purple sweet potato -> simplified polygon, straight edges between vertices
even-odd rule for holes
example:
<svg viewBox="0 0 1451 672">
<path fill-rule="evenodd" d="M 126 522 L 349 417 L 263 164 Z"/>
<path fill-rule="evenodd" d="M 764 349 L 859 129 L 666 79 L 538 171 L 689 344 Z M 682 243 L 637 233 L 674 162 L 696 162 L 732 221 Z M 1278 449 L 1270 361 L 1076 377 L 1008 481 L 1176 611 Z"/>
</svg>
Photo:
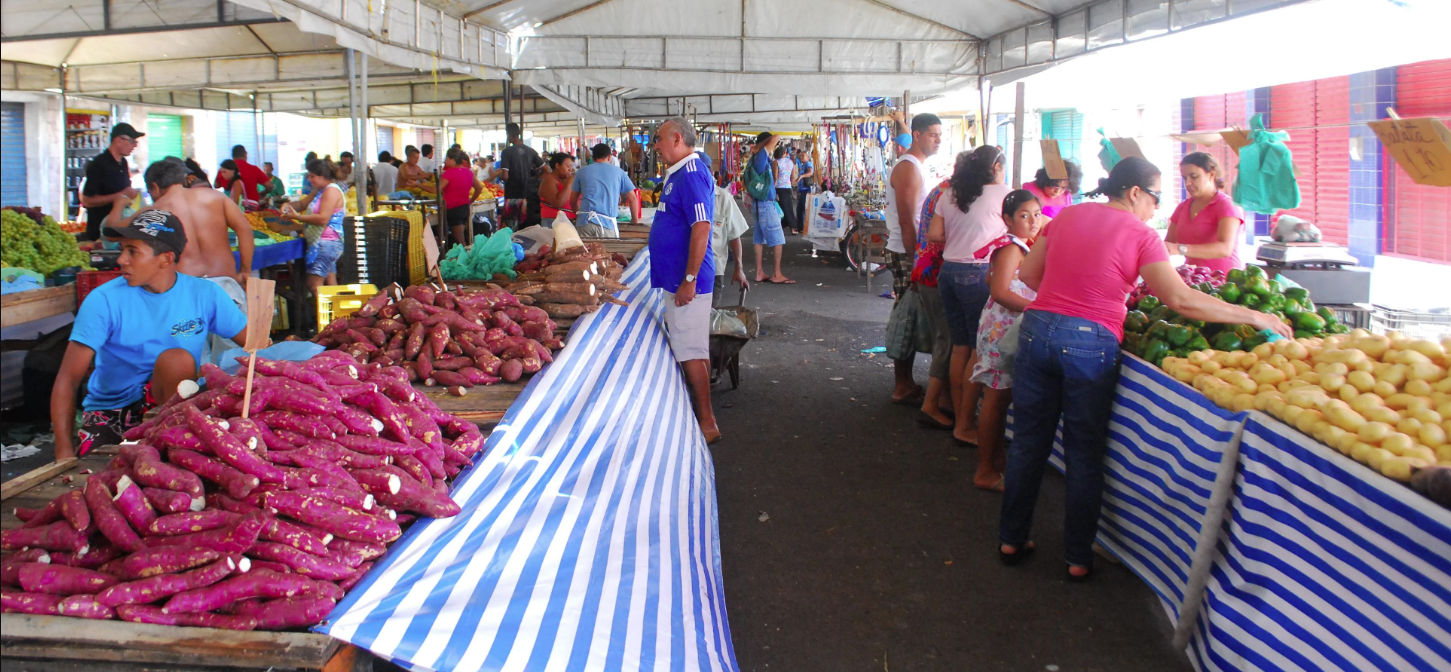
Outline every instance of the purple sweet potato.
<svg viewBox="0 0 1451 672">
<path fill-rule="evenodd" d="M 451 446 L 466 457 L 471 459 L 483 449 L 485 438 L 477 429 L 470 429 L 453 440 Z"/>
<path fill-rule="evenodd" d="M 151 537 L 149 542 L 156 546 L 171 547 L 193 547 L 208 548 L 223 554 L 241 553 L 252 547 L 260 535 L 269 517 L 260 511 L 242 516 L 226 527 L 190 534 L 165 537 Z"/>
<path fill-rule="evenodd" d="M 352 509 L 324 499 L 283 492 L 275 492 L 266 494 L 264 501 L 268 507 L 275 509 L 280 514 L 290 517 L 339 537 L 358 541 L 387 543 L 396 540 L 402 533 L 396 525 L 365 512 Z"/>
<path fill-rule="evenodd" d="M 123 476 L 117 484 L 117 493 L 113 499 L 113 503 L 117 509 L 135 530 L 147 530 L 157 518 L 158 514 L 142 492 L 141 488 L 132 481 L 129 476 Z"/>
<path fill-rule="evenodd" d="M 249 572 L 206 587 L 184 591 L 171 597 L 162 609 L 167 613 L 187 613 L 212 611 L 241 600 L 259 597 L 279 598 L 297 596 L 310 587 L 310 579 L 299 575 L 255 569 Z"/>
<path fill-rule="evenodd" d="M 250 601 L 239 606 L 239 614 L 234 618 L 250 618 L 255 620 L 258 630 L 282 630 L 314 625 L 323 620 L 336 605 L 337 600 L 330 596 L 320 595 L 302 595 L 295 597 L 261 601 Z"/>
<path fill-rule="evenodd" d="M 57 498 L 63 517 L 78 531 L 85 531 L 90 527 L 91 519 L 84 495 L 82 490 L 72 490 Z"/>
<path fill-rule="evenodd" d="M 44 593 L 59 595 L 94 594 L 119 582 L 116 577 L 96 571 L 50 563 L 27 563 L 20 568 L 18 574 L 19 585 L 27 592 Z"/>
<path fill-rule="evenodd" d="M 259 507 L 247 502 L 233 498 L 221 493 L 213 493 L 208 496 L 208 503 L 213 507 L 223 511 L 240 515 L 245 515 L 262 511 Z M 253 497 L 259 496 L 258 492 L 254 491 Z"/>
<path fill-rule="evenodd" d="M 80 552 L 75 553 L 67 552 L 57 552 L 50 555 L 51 563 L 86 569 L 98 569 L 110 562 L 126 555 L 125 551 L 111 544 L 102 541 Z"/>
<path fill-rule="evenodd" d="M 425 380 L 429 380 L 434 369 L 433 362 L 433 358 L 430 348 L 426 347 L 419 353 L 418 359 L 414 363 L 414 367 L 420 377 Z"/>
<path fill-rule="evenodd" d="M 0 592 L 0 610 L 9 613 L 21 613 L 37 615 L 60 615 L 59 606 L 64 597 L 58 595 L 6 590 Z"/>
<path fill-rule="evenodd" d="M 201 499 L 193 497 L 187 493 L 149 487 L 143 487 L 142 491 L 146 498 L 158 512 L 164 514 L 200 510 Z"/>
<path fill-rule="evenodd" d="M 377 501 L 385 506 L 401 511 L 409 511 L 433 518 L 445 518 L 454 516 L 461 512 L 461 507 L 446 494 L 427 488 L 417 481 L 410 479 L 400 479 L 400 491 L 394 494 L 374 493 Z"/>
<path fill-rule="evenodd" d="M 218 461 L 191 451 L 177 449 L 172 451 L 170 457 L 174 463 L 206 479 L 223 487 L 229 495 L 235 498 L 244 498 L 260 485 L 260 479 L 256 476 L 242 472 Z"/>
<path fill-rule="evenodd" d="M 285 444 L 290 447 L 277 448 L 277 450 L 288 450 L 292 448 L 302 447 L 312 440 L 312 438 L 284 428 L 274 427 L 270 427 L 264 422 L 259 422 L 260 427 L 266 427 Z"/>
<path fill-rule="evenodd" d="M 455 372 L 465 367 L 473 365 L 473 359 L 463 356 L 447 356 L 438 359 L 433 362 L 435 371 L 442 370 Z"/>
<path fill-rule="evenodd" d="M 264 482 L 281 482 L 282 476 L 275 466 L 250 449 L 235 436 L 223 429 L 216 421 L 197 412 L 184 410 L 187 414 L 187 424 L 222 462 L 243 473 L 251 475 Z M 284 391 L 281 395 L 289 394 Z"/>
<path fill-rule="evenodd" d="M 467 388 L 473 387 L 473 383 L 465 376 L 455 371 L 440 369 L 436 369 L 429 380 L 435 384 L 441 386 L 452 387 L 457 386 Z M 424 385 L 431 385 L 428 381 Z"/>
<path fill-rule="evenodd" d="M 115 619 L 115 613 L 111 607 L 101 604 L 95 599 L 94 595 L 72 595 L 63 599 L 58 606 L 59 615 L 100 620 Z"/>
<path fill-rule="evenodd" d="M 335 433 L 325 424 L 312 417 L 286 411 L 271 410 L 255 416 L 258 421 L 268 425 L 275 433 L 286 438 L 280 430 L 296 433 L 309 438 L 320 438 L 331 439 L 335 438 Z"/>
<path fill-rule="evenodd" d="M 241 515 L 222 509 L 206 509 L 201 511 L 176 513 L 159 517 L 151 523 L 147 530 L 150 535 L 167 536 L 175 536 L 200 532 L 226 527 L 236 521 Z"/>
<path fill-rule="evenodd" d="M 370 411 L 373 416 L 382 422 L 384 431 L 393 434 L 390 438 L 404 441 L 411 436 L 404 416 L 400 413 L 396 404 L 384 394 L 377 392 L 356 397 L 355 401 Z"/>
<path fill-rule="evenodd" d="M 333 478 L 329 479 L 330 486 L 317 485 L 323 487 L 340 487 L 344 489 L 360 490 L 361 488 L 347 471 L 337 465 L 329 458 L 310 451 L 298 450 L 291 454 L 294 463 L 303 468 L 325 473 Z"/>
<path fill-rule="evenodd" d="M 184 492 L 195 498 L 203 497 L 204 492 L 201 480 L 196 474 L 157 460 L 146 459 L 133 464 L 130 476 L 136 482 L 144 486 Z"/>
<path fill-rule="evenodd" d="M 333 581 L 343 578 L 351 573 L 352 568 L 327 557 L 307 553 L 288 545 L 265 542 L 258 542 L 250 552 L 260 559 L 283 563 L 291 568 L 295 573 L 315 579 Z"/>
<path fill-rule="evenodd" d="M 163 574 L 171 574 L 195 568 L 218 560 L 223 555 L 209 548 L 194 547 L 190 548 L 163 547 L 149 549 L 131 554 L 124 559 L 120 566 L 125 575 L 137 578 L 147 578 Z"/>
<path fill-rule="evenodd" d="M 356 469 L 349 471 L 363 488 L 369 493 L 375 497 L 381 493 L 394 494 L 398 492 L 401 486 L 401 477 L 397 474 L 379 469 Z M 368 510 L 374 510 L 371 506 Z"/>
<path fill-rule="evenodd" d="M 389 293 L 385 291 L 381 291 L 369 299 L 358 311 L 356 315 L 359 317 L 371 317 L 377 315 L 378 312 L 388 304 L 390 298 Z"/>
<path fill-rule="evenodd" d="M 459 374 L 464 376 L 474 386 L 495 384 L 502 379 L 486 373 L 481 369 L 474 366 L 467 366 L 458 370 Z"/>
<path fill-rule="evenodd" d="M 512 359 L 503 362 L 500 368 L 500 376 L 504 381 L 511 382 L 517 382 L 522 376 L 524 372 L 524 368 L 522 362 L 516 359 Z"/>
<path fill-rule="evenodd" d="M 19 586 L 18 577 L 21 566 L 32 563 L 49 564 L 52 560 L 51 555 L 43 549 L 37 548 L 31 548 L 0 558 L 0 584 L 15 586 Z"/>
<path fill-rule="evenodd" d="M 224 557 L 208 565 L 177 574 L 165 574 L 139 580 L 116 584 L 101 591 L 96 597 L 97 601 L 105 605 L 113 607 L 129 604 L 139 604 L 153 602 L 187 590 L 196 589 L 211 585 L 231 575 L 239 567 L 230 557 Z"/>
<path fill-rule="evenodd" d="M 191 627 L 201 627 L 242 631 L 249 631 L 258 628 L 258 620 L 250 615 L 230 615 L 207 612 L 187 613 L 169 613 L 162 607 L 140 604 L 125 604 L 114 609 L 116 616 L 125 621 L 137 623 Z"/>
<path fill-rule="evenodd" d="M 208 389 L 219 389 L 225 387 L 237 377 L 227 373 L 216 365 L 209 362 L 201 365 L 200 370 L 201 375 L 206 381 Z"/>
<path fill-rule="evenodd" d="M 383 423 L 370 415 L 359 410 L 347 404 L 343 404 L 334 411 L 333 417 L 347 428 L 347 433 L 374 436 L 378 436 L 383 428 Z"/>
<path fill-rule="evenodd" d="M 146 460 L 160 460 L 161 456 L 159 450 L 153 446 L 145 443 L 137 443 L 135 444 L 126 444 L 121 446 L 118 452 L 119 456 L 124 459 L 127 464 L 132 465 L 139 461 Z"/>
<path fill-rule="evenodd" d="M 93 478 L 87 480 L 85 488 L 85 498 L 96 526 L 104 536 L 116 546 L 128 552 L 134 552 L 144 549 L 146 545 L 114 503 L 109 489 L 101 482 Z M 154 464 L 147 460 L 142 465 Z"/>
<path fill-rule="evenodd" d="M 326 384 L 316 372 L 303 368 L 292 362 L 280 360 L 268 360 L 259 358 L 256 363 L 255 371 L 268 376 L 288 378 L 304 384 L 325 388 Z"/>
<path fill-rule="evenodd" d="M 365 492 L 354 491 L 323 487 L 316 487 L 296 490 L 292 491 L 297 494 L 315 497 L 340 504 L 346 507 L 362 511 L 370 511 L 374 506 L 375 500 L 373 496 Z"/>
<path fill-rule="evenodd" d="M 328 555 L 327 543 L 333 538 L 331 534 L 300 524 L 274 518 L 270 518 L 260 537 L 270 542 L 292 547 L 300 551 L 314 555 Z"/>
<path fill-rule="evenodd" d="M 269 571 L 279 573 L 292 573 L 291 568 L 283 563 L 258 559 L 250 559 L 251 566 L 254 570 Z"/>
<path fill-rule="evenodd" d="M 374 564 L 373 562 L 365 562 L 355 568 L 353 574 L 343 579 L 338 582 L 339 587 L 345 591 L 349 591 L 365 577 Z"/>
<path fill-rule="evenodd" d="M 18 508 L 14 509 L 15 516 L 23 521 L 22 528 L 34 528 L 44 526 L 64 518 L 59 498 L 56 498 L 40 509 L 32 509 Z"/>
<path fill-rule="evenodd" d="M 416 451 L 414 454 L 395 456 L 393 466 L 404 471 L 411 478 L 432 488 L 434 476 L 424 460 L 420 458 L 420 454 L 428 454 L 427 451 Z"/>
<path fill-rule="evenodd" d="M 339 559 L 350 556 L 358 558 L 358 562 L 346 562 L 351 566 L 355 567 L 363 562 L 375 559 L 382 556 L 388 549 L 384 544 L 353 541 L 336 537 L 327 544 L 331 555 Z"/>
<path fill-rule="evenodd" d="M 168 448 L 180 448 L 189 450 L 209 452 L 201 440 L 184 425 L 177 425 L 163 429 L 149 439 L 161 447 Z"/>
</svg>

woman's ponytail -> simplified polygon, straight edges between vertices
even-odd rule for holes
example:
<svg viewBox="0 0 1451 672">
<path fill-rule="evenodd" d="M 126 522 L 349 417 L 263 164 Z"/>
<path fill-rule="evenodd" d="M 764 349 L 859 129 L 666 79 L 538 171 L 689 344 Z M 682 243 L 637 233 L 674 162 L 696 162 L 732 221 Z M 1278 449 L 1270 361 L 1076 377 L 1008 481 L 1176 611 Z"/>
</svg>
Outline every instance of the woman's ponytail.
<svg viewBox="0 0 1451 672">
<path fill-rule="evenodd" d="M 1111 199 L 1122 197 L 1130 188 L 1137 187 L 1146 191 L 1161 174 L 1160 170 L 1146 159 L 1136 156 L 1123 159 L 1113 167 L 1108 178 L 1100 178 L 1096 189 L 1083 195 L 1088 198 L 1105 196 Z"/>
</svg>

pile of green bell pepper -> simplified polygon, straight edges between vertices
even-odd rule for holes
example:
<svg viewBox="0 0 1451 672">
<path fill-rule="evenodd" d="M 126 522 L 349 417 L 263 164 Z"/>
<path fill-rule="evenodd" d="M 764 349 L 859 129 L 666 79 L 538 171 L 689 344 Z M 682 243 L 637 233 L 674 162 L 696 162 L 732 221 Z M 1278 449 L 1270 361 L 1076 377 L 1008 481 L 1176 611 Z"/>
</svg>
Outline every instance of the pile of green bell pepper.
<svg viewBox="0 0 1451 672">
<path fill-rule="evenodd" d="M 1124 322 L 1124 349 L 1158 365 L 1165 356 L 1183 357 L 1194 351 L 1208 349 L 1228 351 L 1250 350 L 1266 341 L 1266 337 L 1248 324 L 1208 324 L 1181 316 L 1150 294 L 1139 300 L 1135 310 L 1129 311 Z M 1277 316 L 1293 329 L 1296 337 L 1314 337 L 1349 332 L 1348 328 L 1337 320 L 1333 310 L 1327 307 L 1317 307 L 1311 300 L 1309 291 L 1301 287 L 1280 288 L 1279 283 L 1265 275 L 1263 267 L 1250 265 L 1245 268 L 1228 271 L 1225 284 L 1215 288 L 1205 283 L 1194 287 L 1221 300 Z"/>
</svg>

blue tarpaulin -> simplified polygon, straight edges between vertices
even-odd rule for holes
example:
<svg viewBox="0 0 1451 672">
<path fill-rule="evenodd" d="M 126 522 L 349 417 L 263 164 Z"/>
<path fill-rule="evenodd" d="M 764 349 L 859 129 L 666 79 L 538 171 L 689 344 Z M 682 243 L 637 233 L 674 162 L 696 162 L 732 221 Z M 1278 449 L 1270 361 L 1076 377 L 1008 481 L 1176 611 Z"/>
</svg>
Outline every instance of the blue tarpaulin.
<svg viewBox="0 0 1451 672">
<path fill-rule="evenodd" d="M 480 670 L 736 670 L 721 581 L 713 466 L 664 332 L 661 293 L 650 289 L 648 252 L 642 251 L 624 275 L 626 306 L 608 305 L 576 322 L 565 349 L 527 387 L 489 437 L 483 458 L 456 482 L 452 495 L 463 509 L 458 517 L 417 522 L 316 630 L 357 645 L 411 669 L 468 672 Z"/>
</svg>

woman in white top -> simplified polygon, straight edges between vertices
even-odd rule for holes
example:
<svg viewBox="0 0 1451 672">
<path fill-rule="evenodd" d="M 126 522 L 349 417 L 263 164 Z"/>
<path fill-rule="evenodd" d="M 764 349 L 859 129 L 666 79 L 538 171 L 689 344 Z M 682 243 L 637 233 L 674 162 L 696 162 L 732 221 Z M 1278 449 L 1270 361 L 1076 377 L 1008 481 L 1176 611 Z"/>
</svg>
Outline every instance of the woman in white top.
<svg viewBox="0 0 1451 672">
<path fill-rule="evenodd" d="M 775 185 L 778 198 L 778 203 L 782 211 L 783 228 L 799 234 L 802 226 L 796 219 L 796 210 L 794 206 L 794 186 L 798 179 L 798 173 L 794 160 L 788 156 L 788 147 L 780 144 L 775 150 L 773 154 L 777 169 L 777 174 Z"/>
<path fill-rule="evenodd" d="M 1001 149 L 994 146 L 982 146 L 972 151 L 959 154 L 950 180 L 951 190 L 939 200 L 928 231 L 928 241 L 944 244 L 943 262 L 938 281 L 952 343 L 952 351 L 949 384 L 957 408 L 954 441 L 961 445 L 977 445 L 976 410 L 983 386 L 967 379 L 975 362 L 978 324 L 990 294 L 987 278 L 989 267 L 987 260 L 975 257 L 976 251 L 1007 232 L 1001 209 L 1004 199 L 1013 189 L 1003 184 L 1005 158 Z"/>
</svg>

